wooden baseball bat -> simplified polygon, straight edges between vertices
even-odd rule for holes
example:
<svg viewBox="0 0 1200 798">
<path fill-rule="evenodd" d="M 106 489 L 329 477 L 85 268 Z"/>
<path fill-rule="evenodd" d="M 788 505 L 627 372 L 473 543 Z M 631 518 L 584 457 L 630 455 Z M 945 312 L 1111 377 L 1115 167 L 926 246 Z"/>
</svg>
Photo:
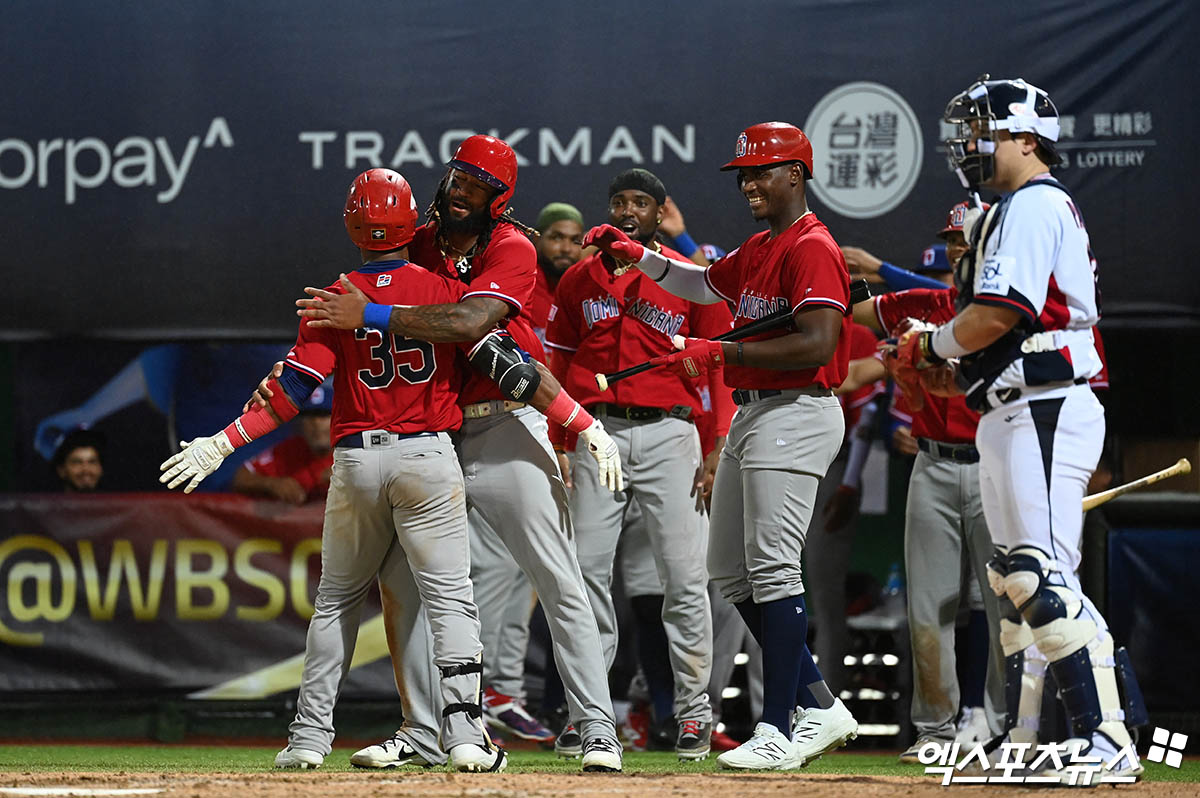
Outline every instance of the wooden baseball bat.
<svg viewBox="0 0 1200 798">
<path fill-rule="evenodd" d="M 770 314 L 762 318 L 733 329 L 713 339 L 719 341 L 736 341 L 771 330 L 791 325 L 793 316 L 792 311 L 785 308 Z M 609 374 L 595 373 L 595 379 L 598 387 L 603 393 L 613 384 L 629 377 L 658 367 L 658 364 L 646 362 Z M 851 305 L 869 298 L 871 293 L 865 280 L 856 280 L 850 284 Z"/>
<path fill-rule="evenodd" d="M 1173 476 L 1190 473 L 1191 469 L 1190 461 L 1186 458 L 1182 458 L 1171 466 L 1134 481 L 1084 498 L 1082 504 L 1082 508 L 1085 512 L 1114 498 Z"/>
</svg>

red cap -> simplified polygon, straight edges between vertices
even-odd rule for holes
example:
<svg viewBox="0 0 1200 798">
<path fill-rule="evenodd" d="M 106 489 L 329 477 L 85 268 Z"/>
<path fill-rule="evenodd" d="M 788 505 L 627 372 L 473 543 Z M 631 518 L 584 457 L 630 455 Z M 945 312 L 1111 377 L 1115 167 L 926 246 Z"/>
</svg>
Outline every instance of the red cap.
<svg viewBox="0 0 1200 798">
<path fill-rule="evenodd" d="M 511 147 L 501 139 L 487 135 L 473 135 L 462 142 L 453 159 L 448 162 L 448 166 L 471 175 L 495 188 L 498 193 L 491 203 L 490 211 L 492 218 L 497 218 L 503 213 L 514 192 L 517 178 L 517 157 Z"/>
<path fill-rule="evenodd" d="M 384 168 L 372 168 L 357 176 L 349 189 L 344 212 L 344 220 L 347 232 L 357 247 L 369 250 L 392 250 L 406 245 L 413 239 L 417 225 L 418 211 L 410 186 L 398 172 Z"/>
<path fill-rule="evenodd" d="M 735 147 L 735 158 L 720 168 L 724 171 L 745 167 L 773 165 L 798 161 L 804 165 L 807 171 L 806 177 L 811 178 L 813 171 L 813 148 L 807 136 L 798 128 L 791 124 L 779 122 L 767 122 L 754 125 L 743 131 L 738 138 Z"/>
<path fill-rule="evenodd" d="M 964 201 L 955 205 L 949 210 L 945 228 L 936 235 L 940 238 L 945 239 L 950 232 L 962 232 L 966 214 L 970 206 L 968 202 Z M 982 203 L 982 210 L 985 211 L 991 206 L 987 203 Z"/>
</svg>

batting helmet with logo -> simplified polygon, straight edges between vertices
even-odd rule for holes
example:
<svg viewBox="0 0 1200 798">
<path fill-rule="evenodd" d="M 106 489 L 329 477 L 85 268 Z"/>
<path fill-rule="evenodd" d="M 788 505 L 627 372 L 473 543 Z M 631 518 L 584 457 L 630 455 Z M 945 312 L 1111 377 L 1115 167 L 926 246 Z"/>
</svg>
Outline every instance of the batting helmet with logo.
<svg viewBox="0 0 1200 798">
<path fill-rule="evenodd" d="M 400 173 L 384 168 L 372 168 L 357 176 L 349 189 L 344 212 L 344 221 L 347 232 L 355 245 L 363 249 L 378 251 L 397 249 L 406 245 L 413 239 L 417 225 L 418 211 L 410 186 Z"/>
<path fill-rule="evenodd" d="M 765 122 L 748 127 L 739 135 L 735 147 L 735 158 L 721 167 L 722 171 L 755 166 L 770 166 L 799 161 L 804 166 L 806 179 L 811 179 L 813 168 L 813 151 L 811 143 L 805 134 L 796 126 L 781 122 Z"/>
<path fill-rule="evenodd" d="M 945 227 L 936 235 L 944 240 L 950 232 L 964 232 L 964 222 L 967 217 L 970 205 L 967 201 L 963 201 L 956 204 L 949 210 Z M 982 203 L 981 211 L 987 211 L 990 207 L 990 203 Z"/>
<path fill-rule="evenodd" d="M 490 211 L 492 218 L 498 218 L 504 211 L 515 190 L 518 166 L 516 154 L 508 144 L 499 138 L 487 135 L 473 135 L 462 142 L 453 158 L 448 162 L 447 166 L 471 175 L 496 189 L 498 193 L 491 202 Z"/>
</svg>

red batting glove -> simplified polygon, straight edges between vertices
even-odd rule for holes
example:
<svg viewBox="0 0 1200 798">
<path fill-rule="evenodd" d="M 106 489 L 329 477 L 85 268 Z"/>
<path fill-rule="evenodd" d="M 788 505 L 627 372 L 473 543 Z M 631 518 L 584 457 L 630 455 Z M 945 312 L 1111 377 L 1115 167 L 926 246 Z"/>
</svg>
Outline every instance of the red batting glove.
<svg viewBox="0 0 1200 798">
<path fill-rule="evenodd" d="M 636 262 L 641 260 L 646 249 L 640 244 L 628 237 L 624 232 L 609 224 L 603 224 L 589 230 L 582 240 L 582 247 L 594 246 L 611 257 L 619 260 Z"/>
<path fill-rule="evenodd" d="M 721 341 L 675 336 L 674 343 L 678 351 L 652 359 L 650 363 L 663 366 L 672 373 L 685 378 L 698 378 L 714 368 L 724 366 L 724 354 Z"/>
</svg>

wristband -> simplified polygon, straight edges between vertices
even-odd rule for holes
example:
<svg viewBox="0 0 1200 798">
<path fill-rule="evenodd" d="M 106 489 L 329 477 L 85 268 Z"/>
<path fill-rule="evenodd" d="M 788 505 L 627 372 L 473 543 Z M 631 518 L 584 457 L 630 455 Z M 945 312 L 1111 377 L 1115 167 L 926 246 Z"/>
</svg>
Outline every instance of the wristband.
<svg viewBox="0 0 1200 798">
<path fill-rule="evenodd" d="M 957 317 L 930 333 L 929 344 L 930 353 L 940 362 L 952 357 L 961 357 L 970 354 L 972 350 L 968 350 L 959 343 L 954 333 L 954 329 Z"/>
<path fill-rule="evenodd" d="M 363 316 L 364 327 L 381 331 L 386 332 L 388 331 L 392 306 L 373 303 L 369 303 L 364 307 Z"/>
<path fill-rule="evenodd" d="M 675 244 L 674 248 L 684 256 L 690 258 L 700 247 L 685 230 L 673 239 Z"/>
</svg>

